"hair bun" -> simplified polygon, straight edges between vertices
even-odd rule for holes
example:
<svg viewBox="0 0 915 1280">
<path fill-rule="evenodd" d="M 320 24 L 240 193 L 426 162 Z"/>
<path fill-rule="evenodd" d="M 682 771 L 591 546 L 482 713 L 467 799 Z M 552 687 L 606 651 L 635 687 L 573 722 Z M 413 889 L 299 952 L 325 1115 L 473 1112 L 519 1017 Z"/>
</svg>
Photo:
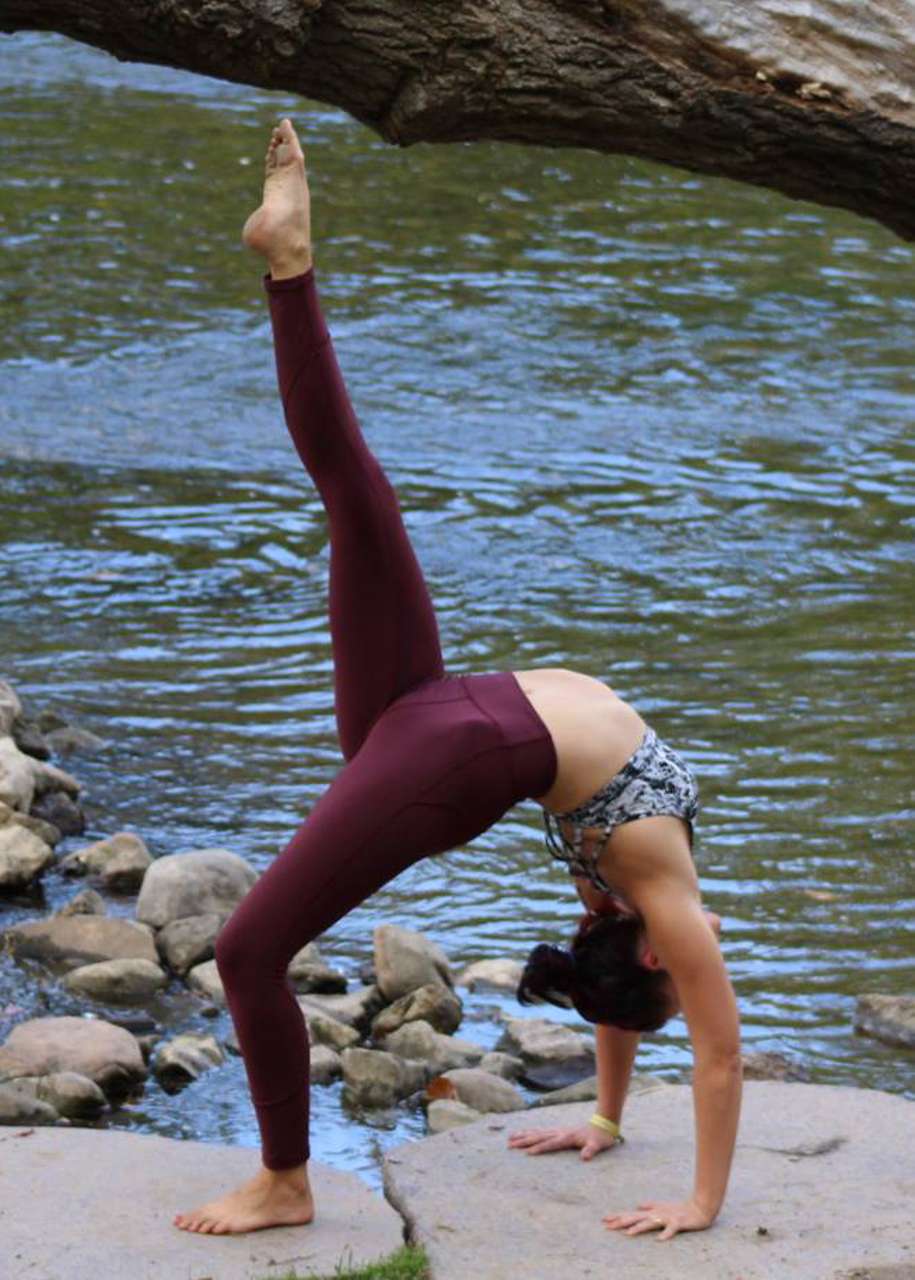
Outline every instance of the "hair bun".
<svg viewBox="0 0 915 1280">
<path fill-rule="evenodd" d="M 576 981 L 576 966 L 574 954 L 565 948 L 542 943 L 534 947 L 528 957 L 516 994 L 520 1003 L 529 1004 L 538 1001 L 548 1001 L 561 1007 L 572 1007 L 570 995 Z"/>
</svg>

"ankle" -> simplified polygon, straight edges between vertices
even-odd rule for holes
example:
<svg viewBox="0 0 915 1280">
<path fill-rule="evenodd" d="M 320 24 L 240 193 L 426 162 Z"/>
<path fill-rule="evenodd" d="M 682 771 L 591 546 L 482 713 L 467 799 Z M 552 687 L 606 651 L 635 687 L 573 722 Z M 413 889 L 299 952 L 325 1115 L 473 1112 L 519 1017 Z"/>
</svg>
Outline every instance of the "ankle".
<svg viewBox="0 0 915 1280">
<path fill-rule="evenodd" d="M 288 279 L 305 273 L 313 266 L 313 260 L 310 248 L 302 248 L 276 255 L 268 256 L 268 266 L 271 277 L 275 280 Z"/>
<path fill-rule="evenodd" d="M 292 1167 L 274 1170 L 262 1165 L 259 1174 L 262 1181 L 268 1184 L 283 1185 L 290 1186 L 307 1191 L 309 1187 L 306 1162 Z"/>
</svg>

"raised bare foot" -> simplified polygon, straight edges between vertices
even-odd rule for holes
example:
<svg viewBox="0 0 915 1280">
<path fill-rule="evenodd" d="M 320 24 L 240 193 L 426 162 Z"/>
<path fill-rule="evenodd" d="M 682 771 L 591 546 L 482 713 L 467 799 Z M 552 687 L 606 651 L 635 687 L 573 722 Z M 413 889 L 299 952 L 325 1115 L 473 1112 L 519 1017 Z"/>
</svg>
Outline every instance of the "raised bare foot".
<svg viewBox="0 0 915 1280">
<path fill-rule="evenodd" d="M 190 1212 L 176 1214 L 172 1222 L 181 1229 L 214 1234 L 242 1233 L 278 1225 L 302 1225 L 311 1222 L 314 1216 L 314 1204 L 304 1167 L 297 1170 L 274 1172 L 264 1168 L 253 1178 L 225 1197 L 205 1204 Z"/>
<path fill-rule="evenodd" d="M 273 131 L 266 156 L 263 202 L 248 218 L 243 228 L 242 239 L 248 247 L 266 257 L 272 278 L 281 279 L 304 273 L 312 264 L 310 233 L 310 198 L 305 169 L 304 155 L 290 120 L 285 117 Z"/>
</svg>

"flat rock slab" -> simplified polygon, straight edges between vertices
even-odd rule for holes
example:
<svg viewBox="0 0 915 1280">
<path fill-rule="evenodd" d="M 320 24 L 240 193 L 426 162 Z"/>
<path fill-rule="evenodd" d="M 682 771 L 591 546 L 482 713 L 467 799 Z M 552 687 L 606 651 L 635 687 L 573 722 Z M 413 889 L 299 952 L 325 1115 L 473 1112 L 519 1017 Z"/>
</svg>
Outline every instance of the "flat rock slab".
<svg viewBox="0 0 915 1280">
<path fill-rule="evenodd" d="M 728 1196 L 714 1227 L 659 1243 L 654 1232 L 636 1238 L 609 1231 L 600 1221 L 607 1212 L 634 1209 L 644 1200 L 681 1200 L 691 1192 L 694 1151 L 692 1091 L 688 1085 L 667 1086 L 629 1099 L 624 1116 L 624 1144 L 586 1163 L 573 1151 L 533 1157 L 506 1147 L 512 1130 L 582 1124 L 593 1110 L 593 1102 L 495 1116 L 392 1150 L 385 1161 L 385 1193 L 406 1219 L 414 1239 L 429 1252 L 433 1280 L 519 1280 L 597 1280 L 774 1280 L 915 1280 L 915 1237 L 912 1208 L 915 1198 L 915 1103 L 887 1093 L 835 1086 L 745 1081 L 743 1109 Z"/>
<path fill-rule="evenodd" d="M 172 1216 L 218 1197 L 254 1175 L 260 1166 L 259 1150 L 76 1126 L 0 1129 L 0 1274 L 4 1280 L 104 1280 L 116 1276 L 131 1280 L 261 1280 L 270 1277 L 333 1275 L 339 1266 L 361 1265 L 393 1252 L 403 1244 L 403 1222 L 394 1210 L 356 1176 L 311 1163 L 311 1176 L 317 1203 L 317 1218 L 309 1226 L 282 1226 L 239 1235 L 198 1234 L 176 1228 Z"/>
</svg>

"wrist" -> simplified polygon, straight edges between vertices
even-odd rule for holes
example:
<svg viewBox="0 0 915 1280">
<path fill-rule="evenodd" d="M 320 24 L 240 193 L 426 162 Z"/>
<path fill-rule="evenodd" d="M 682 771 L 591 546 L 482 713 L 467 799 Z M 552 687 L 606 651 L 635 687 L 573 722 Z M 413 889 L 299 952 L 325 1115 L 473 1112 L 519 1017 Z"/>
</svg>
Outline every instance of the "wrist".
<svg viewBox="0 0 915 1280">
<path fill-rule="evenodd" d="M 691 1198 L 696 1207 L 708 1218 L 711 1223 L 717 1216 L 721 1206 L 722 1200 L 700 1192 L 694 1192 Z"/>
<path fill-rule="evenodd" d="M 589 1119 L 589 1123 L 600 1130 L 600 1131 L 609 1135 L 617 1141 L 621 1142 L 624 1140 L 617 1122 L 600 1113 L 600 1111 L 596 1111 Z"/>
</svg>

